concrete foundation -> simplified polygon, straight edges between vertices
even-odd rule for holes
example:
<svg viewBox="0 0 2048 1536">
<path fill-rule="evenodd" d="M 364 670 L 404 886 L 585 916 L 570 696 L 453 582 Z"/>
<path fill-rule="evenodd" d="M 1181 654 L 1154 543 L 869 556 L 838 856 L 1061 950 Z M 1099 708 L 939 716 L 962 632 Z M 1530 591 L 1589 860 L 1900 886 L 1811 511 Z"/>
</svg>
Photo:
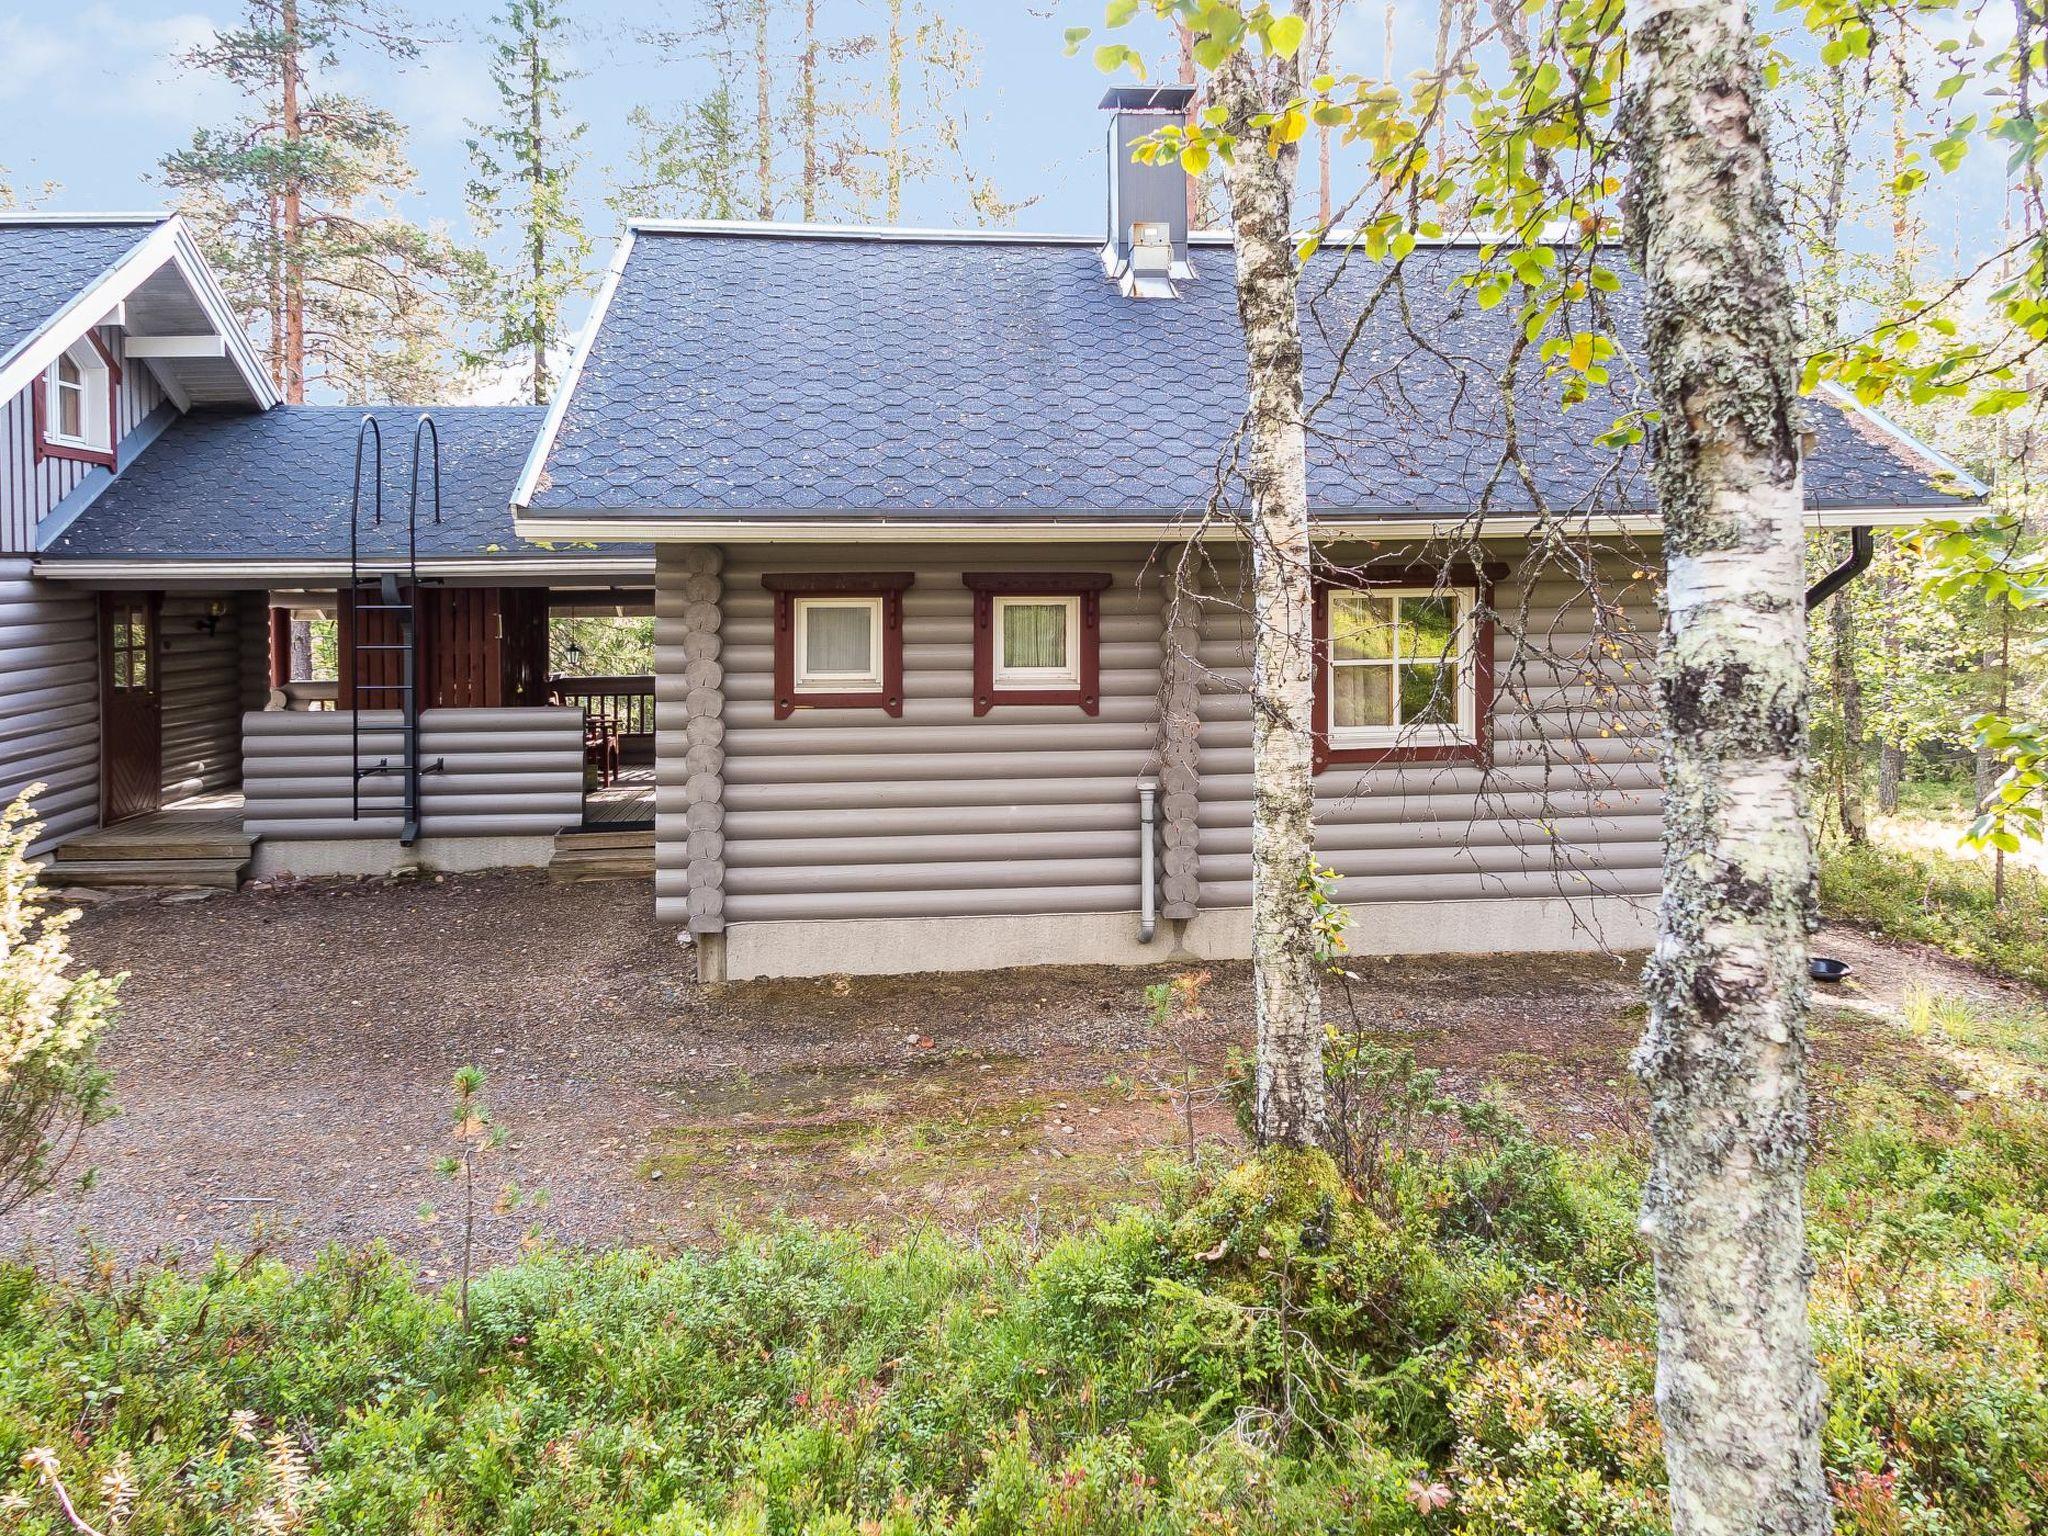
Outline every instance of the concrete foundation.
<svg viewBox="0 0 2048 1536">
<path fill-rule="evenodd" d="M 251 878 L 268 879 L 286 873 L 302 878 L 345 875 L 384 875 L 408 865 L 433 872 L 464 873 L 500 868 L 546 867 L 554 853 L 554 837 L 549 835 L 470 838 L 422 837 L 409 849 L 394 839 L 260 839 L 252 849 Z"/>
<path fill-rule="evenodd" d="M 723 980 L 838 974 L 881 975 L 1053 965 L 1145 965 L 1250 958 L 1252 928 L 1249 908 L 1202 912 L 1186 922 L 1161 921 L 1150 945 L 1139 942 L 1137 912 L 956 918 L 939 917 L 739 923 L 723 934 Z M 1350 950 L 1360 955 L 1448 953 L 1619 952 L 1647 948 L 1654 934 L 1655 902 L 1648 898 L 1596 897 L 1362 904 L 1351 908 Z"/>
</svg>

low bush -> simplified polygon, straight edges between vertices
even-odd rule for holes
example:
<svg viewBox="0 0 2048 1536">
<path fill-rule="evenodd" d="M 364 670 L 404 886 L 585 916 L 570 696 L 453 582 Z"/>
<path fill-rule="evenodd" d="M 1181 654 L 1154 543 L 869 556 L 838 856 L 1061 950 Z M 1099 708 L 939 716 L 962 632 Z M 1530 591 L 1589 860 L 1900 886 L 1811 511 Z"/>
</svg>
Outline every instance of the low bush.
<svg viewBox="0 0 2048 1536">
<path fill-rule="evenodd" d="M 1822 905 L 1829 915 L 1892 936 L 1927 943 L 2017 979 L 2048 986 L 2048 888 L 2037 873 L 2010 861 L 2007 868 L 2008 896 L 2003 908 L 1995 905 L 1988 861 L 1926 854 L 1888 845 L 1831 844 L 1822 857 L 1820 887 Z"/>
<path fill-rule="evenodd" d="M 388 1253 L 334 1251 L 300 1274 L 272 1262 L 218 1260 L 205 1272 L 55 1275 L 0 1266 L 0 1528 L 41 1536 L 65 1532 L 56 1483 L 99 1531 L 812 1533 L 1375 1533 L 1379 1536 L 1643 1536 L 1664 1530 L 1649 1277 L 1631 1230 L 1634 1170 L 1539 1144 L 1497 1119 L 1426 1149 L 1382 1147 L 1375 1197 L 1361 1200 L 1321 1153 L 1177 1170 L 1154 1202 L 1033 1251 L 1014 1235 L 964 1243 L 926 1234 L 884 1246 L 803 1226 L 733 1233 L 720 1251 L 668 1255 L 547 1250 L 473 1280 L 466 1331 L 453 1292 L 424 1287 Z M 2048 1116 L 2028 1103 L 1981 1100 L 1923 1114 L 1873 1113 L 1838 1133 L 1812 1181 L 1816 1330 L 1829 1392 L 1825 1453 L 1844 1531 L 1989 1536 L 2041 1527 L 2048 1509 Z"/>
</svg>

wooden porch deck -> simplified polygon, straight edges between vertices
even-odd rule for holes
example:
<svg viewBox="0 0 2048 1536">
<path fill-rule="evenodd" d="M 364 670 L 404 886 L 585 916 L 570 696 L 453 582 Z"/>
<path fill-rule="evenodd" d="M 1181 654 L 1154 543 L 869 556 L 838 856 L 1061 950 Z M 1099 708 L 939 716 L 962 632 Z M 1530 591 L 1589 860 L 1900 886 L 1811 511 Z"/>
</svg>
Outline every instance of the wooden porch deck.
<svg viewBox="0 0 2048 1536">
<path fill-rule="evenodd" d="M 655 770 L 651 764 L 636 764 L 623 768 L 611 786 L 586 792 L 584 803 L 584 826 L 611 828 L 627 826 L 652 826 L 654 815 Z"/>
</svg>

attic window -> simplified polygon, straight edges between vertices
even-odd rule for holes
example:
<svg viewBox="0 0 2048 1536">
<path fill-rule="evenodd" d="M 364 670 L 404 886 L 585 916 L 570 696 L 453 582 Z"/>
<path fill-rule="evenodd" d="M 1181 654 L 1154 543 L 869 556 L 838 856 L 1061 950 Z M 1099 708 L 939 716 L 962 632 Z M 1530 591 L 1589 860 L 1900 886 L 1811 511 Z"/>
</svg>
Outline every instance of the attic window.
<svg viewBox="0 0 2048 1536">
<path fill-rule="evenodd" d="M 59 355 L 34 384 L 37 458 L 67 459 L 114 467 L 113 421 L 118 371 L 98 337 L 88 335 Z"/>
</svg>

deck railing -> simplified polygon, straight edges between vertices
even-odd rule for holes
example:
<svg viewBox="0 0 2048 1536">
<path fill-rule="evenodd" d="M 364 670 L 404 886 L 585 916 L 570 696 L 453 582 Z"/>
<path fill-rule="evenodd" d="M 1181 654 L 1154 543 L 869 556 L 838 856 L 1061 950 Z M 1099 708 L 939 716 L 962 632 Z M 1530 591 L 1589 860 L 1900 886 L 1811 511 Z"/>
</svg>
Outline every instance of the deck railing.
<svg viewBox="0 0 2048 1536">
<path fill-rule="evenodd" d="M 550 695 L 560 704 L 582 708 L 590 721 L 606 721 L 617 736 L 651 735 L 654 729 L 654 684 L 652 676 L 611 676 L 607 677 L 555 677 L 550 682 Z"/>
</svg>

